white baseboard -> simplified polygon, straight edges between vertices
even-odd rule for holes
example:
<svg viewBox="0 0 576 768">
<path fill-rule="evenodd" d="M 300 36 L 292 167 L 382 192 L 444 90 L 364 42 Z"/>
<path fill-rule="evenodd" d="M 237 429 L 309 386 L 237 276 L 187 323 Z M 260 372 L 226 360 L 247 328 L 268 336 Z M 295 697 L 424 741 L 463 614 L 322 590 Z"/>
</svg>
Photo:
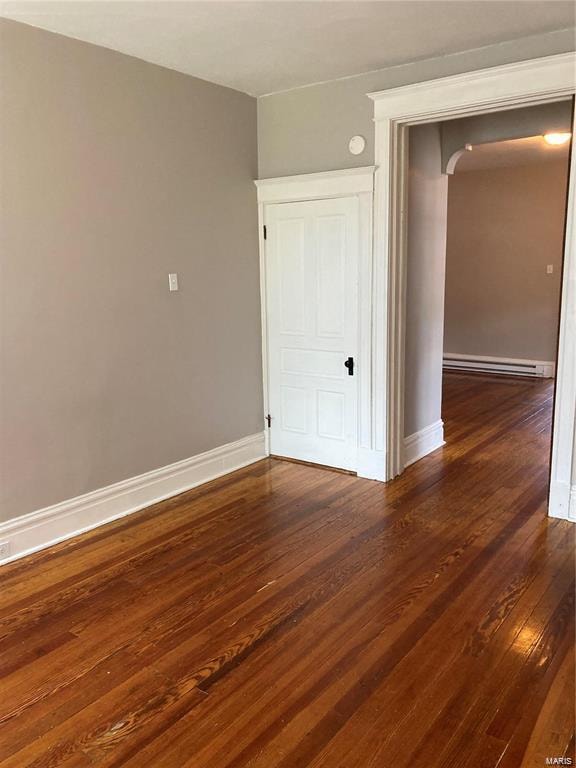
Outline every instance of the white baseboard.
<svg viewBox="0 0 576 768">
<path fill-rule="evenodd" d="M 482 356 L 454 353 L 443 353 L 443 367 L 448 370 L 471 371 L 543 378 L 555 378 L 555 361 L 542 361 L 489 356 Z"/>
<path fill-rule="evenodd" d="M 0 559 L 0 563 L 6 563 L 132 513 L 262 459 L 266 456 L 264 431 L 195 456 L 37 511 L 19 517 L 0 524 L 0 544 L 8 544 L 4 548 L 6 556 Z"/>
<path fill-rule="evenodd" d="M 567 520 L 576 523 L 576 486 L 572 486 L 568 483 L 552 479 L 550 486 L 548 512 L 550 517 Z"/>
<path fill-rule="evenodd" d="M 405 438 L 404 443 L 404 466 L 406 467 L 414 463 L 428 454 L 445 444 L 444 437 L 444 423 L 440 420 Z"/>
</svg>

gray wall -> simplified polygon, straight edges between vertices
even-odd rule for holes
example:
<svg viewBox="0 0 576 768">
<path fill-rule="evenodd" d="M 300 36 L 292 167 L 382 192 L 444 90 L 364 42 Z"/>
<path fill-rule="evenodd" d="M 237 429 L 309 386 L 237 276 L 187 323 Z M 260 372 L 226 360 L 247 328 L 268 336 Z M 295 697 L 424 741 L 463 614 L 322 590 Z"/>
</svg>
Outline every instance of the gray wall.
<svg viewBox="0 0 576 768">
<path fill-rule="evenodd" d="M 492 66 L 575 50 L 574 30 L 567 30 L 522 39 L 467 52 L 419 62 L 263 97 L 258 100 L 259 174 L 261 178 L 362 166 L 374 164 L 374 151 L 373 104 L 365 93 Z M 367 149 L 361 155 L 353 156 L 348 152 L 348 140 L 357 133 L 367 138 Z"/>
<path fill-rule="evenodd" d="M 440 129 L 438 123 L 409 128 L 409 200 L 407 277 L 405 400 L 405 437 L 439 421 L 441 417 L 442 375 L 447 203 L 448 179 L 441 172 L 441 152 Z"/>
<path fill-rule="evenodd" d="M 219 446 L 263 428 L 262 411 L 256 198 L 253 183 L 257 170 L 256 101 L 248 96 L 105 49 L 6 20 L 0 21 L 0 54 L 1 312 L 0 361 L 1 521 Z M 181 292 L 168 293 L 167 273 L 179 272 Z"/>
<path fill-rule="evenodd" d="M 442 166 L 445 171 L 448 161 L 454 152 L 464 148 L 467 143 L 478 144 L 542 135 L 547 132 L 570 132 L 572 128 L 572 99 L 569 100 L 525 108 L 478 115 L 471 117 L 445 121 L 441 123 L 442 141 Z"/>
<path fill-rule="evenodd" d="M 568 160 L 553 160 L 533 165 L 462 172 L 449 177 L 445 321 L 445 352 L 551 361 L 556 358 Z M 548 263 L 555 267 L 552 276 L 545 273 Z"/>
</svg>

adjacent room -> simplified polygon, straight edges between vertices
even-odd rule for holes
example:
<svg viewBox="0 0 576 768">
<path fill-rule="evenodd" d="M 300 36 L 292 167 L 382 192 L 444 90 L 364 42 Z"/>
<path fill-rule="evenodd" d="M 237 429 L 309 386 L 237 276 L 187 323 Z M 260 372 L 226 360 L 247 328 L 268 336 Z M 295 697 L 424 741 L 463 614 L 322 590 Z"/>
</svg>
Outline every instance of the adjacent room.
<svg viewBox="0 0 576 768">
<path fill-rule="evenodd" d="M 476 145 L 460 157 L 448 182 L 448 227 L 447 234 L 444 351 L 443 418 L 450 426 L 445 429 L 446 440 L 451 442 L 464 422 L 470 424 L 470 416 L 493 427 L 496 442 L 497 424 L 503 424 L 508 435 L 515 435 L 509 449 L 525 462 L 533 452 L 533 472 L 548 475 L 558 337 L 570 136 L 569 131 L 571 104 L 565 119 L 550 117 L 550 124 L 559 130 L 527 137 Z"/>
<path fill-rule="evenodd" d="M 573 101 L 571 100 L 413 127 L 410 136 L 409 220 L 408 237 L 404 427 L 405 466 L 410 465 L 444 444 L 447 452 L 462 431 L 496 426 L 499 407 L 507 425 L 528 424 L 527 412 L 545 416 L 545 425 L 536 428 L 542 435 L 539 462 L 549 472 L 559 329 Z M 518 448 L 533 436 L 514 428 Z M 514 413 L 514 402 L 522 406 L 524 415 Z M 494 471 L 503 469 L 496 461 Z"/>
<path fill-rule="evenodd" d="M 570 131 L 564 131 L 567 137 L 565 144 L 548 144 L 544 134 L 529 137 L 475 145 L 458 159 L 454 174 L 448 176 L 448 196 L 444 344 L 444 367 L 451 368 L 554 378 L 558 340 L 563 250 L 570 142 Z M 559 133 L 548 134 L 554 141 Z M 569 124 L 571 105 L 567 104 Z"/>
<path fill-rule="evenodd" d="M 576 84 L 576 9 L 570 0 L 462 0 L 137 2 L 21 0 L 0 8 L 0 768 L 526 768 L 574 764 L 575 698 L 576 366 L 576 178 L 572 141 Z"/>
</svg>

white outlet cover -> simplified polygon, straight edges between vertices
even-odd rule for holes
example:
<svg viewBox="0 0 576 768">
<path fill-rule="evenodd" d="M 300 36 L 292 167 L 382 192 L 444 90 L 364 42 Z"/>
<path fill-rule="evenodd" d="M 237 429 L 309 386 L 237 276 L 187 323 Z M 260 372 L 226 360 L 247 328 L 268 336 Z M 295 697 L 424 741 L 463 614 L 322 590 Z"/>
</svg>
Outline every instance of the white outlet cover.
<svg viewBox="0 0 576 768">
<path fill-rule="evenodd" d="M 349 149 L 350 153 L 354 155 L 358 155 L 362 153 L 365 149 L 366 141 L 364 137 L 360 135 L 356 135 L 351 138 L 349 142 Z"/>
<path fill-rule="evenodd" d="M 169 279 L 169 291 L 177 291 L 179 290 L 178 281 L 178 274 L 176 273 L 169 273 L 168 277 Z"/>
</svg>

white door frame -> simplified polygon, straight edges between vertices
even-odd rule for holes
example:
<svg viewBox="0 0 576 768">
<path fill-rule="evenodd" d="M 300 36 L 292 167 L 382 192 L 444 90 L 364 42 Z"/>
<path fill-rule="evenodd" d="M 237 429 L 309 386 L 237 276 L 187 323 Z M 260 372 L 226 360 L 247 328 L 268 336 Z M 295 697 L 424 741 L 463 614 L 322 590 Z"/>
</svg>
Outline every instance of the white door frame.
<svg viewBox="0 0 576 768">
<path fill-rule="evenodd" d="M 376 414 L 376 432 L 382 430 L 384 437 L 384 479 L 391 479 L 403 471 L 404 352 L 405 318 L 407 145 L 408 126 L 572 98 L 576 90 L 576 54 L 568 53 L 430 81 L 368 94 L 374 102 L 376 129 L 376 161 L 374 217 L 374 276 L 375 329 L 374 386 L 384 392 L 383 411 Z M 568 205 L 553 442 L 549 512 L 552 516 L 576 520 L 576 477 L 573 471 L 576 405 L 576 191 L 575 142 L 573 140 Z"/>
<path fill-rule="evenodd" d="M 254 181 L 257 187 L 260 249 L 260 283 L 264 404 L 265 414 L 269 414 L 269 386 L 266 251 L 264 232 L 267 205 L 282 203 L 346 197 L 357 197 L 359 202 L 359 262 L 358 305 L 359 309 L 358 326 L 358 449 L 357 472 L 360 477 L 384 480 L 384 455 L 376 449 L 376 419 L 374 373 L 372 362 L 375 354 L 372 272 L 372 224 L 375 165 L 359 168 L 260 180 Z M 268 430 L 266 430 L 266 453 L 270 453 Z"/>
</svg>

